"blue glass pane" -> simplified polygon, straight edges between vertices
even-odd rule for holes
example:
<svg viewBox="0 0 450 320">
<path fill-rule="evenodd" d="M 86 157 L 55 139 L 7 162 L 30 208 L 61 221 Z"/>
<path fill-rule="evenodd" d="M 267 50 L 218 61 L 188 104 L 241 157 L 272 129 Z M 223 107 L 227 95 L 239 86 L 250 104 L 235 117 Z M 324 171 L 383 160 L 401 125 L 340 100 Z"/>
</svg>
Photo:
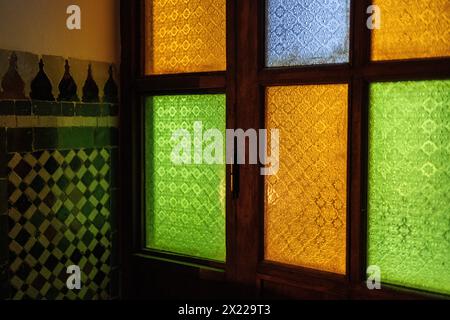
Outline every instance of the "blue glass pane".
<svg viewBox="0 0 450 320">
<path fill-rule="evenodd" d="M 268 4 L 266 16 L 266 66 L 271 67 L 305 65 L 340 63 L 345 63 L 349 61 L 349 35 L 350 13 L 350 0 L 268 0 Z"/>
</svg>

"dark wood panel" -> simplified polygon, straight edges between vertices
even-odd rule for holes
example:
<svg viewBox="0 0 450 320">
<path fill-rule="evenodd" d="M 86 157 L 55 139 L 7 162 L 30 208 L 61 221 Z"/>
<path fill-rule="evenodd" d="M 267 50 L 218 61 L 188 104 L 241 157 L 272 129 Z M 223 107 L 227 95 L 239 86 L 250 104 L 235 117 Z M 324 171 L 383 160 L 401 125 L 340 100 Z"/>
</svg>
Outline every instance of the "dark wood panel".
<svg viewBox="0 0 450 320">
<path fill-rule="evenodd" d="M 343 297 L 347 296 L 350 284 L 346 276 L 324 272 L 316 270 L 290 266 L 285 266 L 275 263 L 263 262 L 258 269 L 258 279 L 263 279 L 282 284 L 294 285 L 297 287 L 311 291 L 319 292 L 325 294 L 335 294 Z"/>
<path fill-rule="evenodd" d="M 348 82 L 351 76 L 351 69 L 349 65 L 346 64 L 342 65 L 320 66 L 314 66 L 298 68 L 265 68 L 260 71 L 258 79 L 260 85 L 264 86 L 275 85 L 300 84 L 307 83 L 315 83 L 326 84 Z"/>
<path fill-rule="evenodd" d="M 249 287 L 231 282 L 226 281 L 226 276 L 224 272 L 208 268 L 203 268 L 196 266 L 155 259 L 151 259 L 136 254 L 132 258 L 132 266 L 133 272 L 130 279 L 134 285 L 134 289 L 129 298 L 138 299 L 174 300 L 191 300 L 244 299 L 256 298 L 256 292 L 254 287 Z"/>
<path fill-rule="evenodd" d="M 132 148 L 134 132 L 134 118 L 133 111 L 136 104 L 135 97 L 132 88 L 133 79 L 136 79 L 135 67 L 137 54 L 136 50 L 137 46 L 136 42 L 138 37 L 133 36 L 138 34 L 136 28 L 140 21 L 136 19 L 138 0 L 120 1 L 121 37 L 122 41 L 121 60 L 121 79 L 120 84 L 121 96 L 121 101 L 119 141 L 119 183 L 121 191 L 118 201 L 118 238 L 121 273 L 120 284 L 122 297 L 128 297 L 134 289 L 131 277 L 133 273 L 130 258 L 132 250 L 133 229 L 132 222 L 133 214 L 123 214 L 126 212 L 133 212 L 137 209 L 133 207 L 134 199 L 133 191 L 135 182 L 130 174 L 135 172 L 136 168 L 132 161 L 137 157 L 131 156 L 136 148 Z"/>
<path fill-rule="evenodd" d="M 450 78 L 450 59 L 422 59 L 424 60 L 402 61 L 374 62 L 364 67 L 361 71 L 357 69 L 357 75 L 362 75 L 368 81 L 380 81 L 403 80 L 422 80 L 431 79 Z"/>
<path fill-rule="evenodd" d="M 216 73 L 189 74 L 171 75 L 151 76 L 140 78 L 135 81 L 135 85 L 137 92 L 144 93 L 158 91 L 162 92 L 167 91 L 173 92 L 178 90 L 205 89 L 226 89 L 226 72 L 218 72 Z"/>
<path fill-rule="evenodd" d="M 227 280 L 232 281 L 236 278 L 238 273 L 237 262 L 239 258 L 237 250 L 237 223 L 238 225 L 236 202 L 235 200 L 238 196 L 238 189 L 236 184 L 240 181 L 238 176 L 239 172 L 237 165 L 227 165 L 226 171 L 227 173 L 227 195 L 226 238 L 226 258 L 227 262 L 225 268 Z M 226 24 L 227 30 L 227 68 L 226 79 L 227 87 L 226 91 L 227 107 L 227 128 L 236 128 L 237 124 L 237 120 L 236 85 L 237 81 L 236 68 L 237 51 L 236 40 L 237 34 L 236 1 L 227 1 L 227 20 Z"/>
<path fill-rule="evenodd" d="M 261 293 L 260 297 L 264 299 L 273 300 L 283 300 L 287 299 L 302 300 L 334 300 L 345 299 L 346 296 L 340 295 L 335 293 L 331 291 L 323 291 L 311 290 L 307 288 L 292 285 L 292 283 L 286 283 L 285 281 L 279 282 L 273 281 L 266 279 L 261 279 L 261 284 L 260 285 L 261 289 Z"/>
<path fill-rule="evenodd" d="M 258 1 L 237 1 L 236 13 L 237 21 L 237 59 L 236 71 L 237 79 L 237 89 L 236 93 L 237 99 L 237 127 L 246 130 L 250 128 L 258 129 L 260 124 L 259 101 L 259 95 L 257 83 L 258 60 L 254 57 L 258 57 L 258 13 L 259 7 L 262 3 Z M 258 218 L 260 201 L 257 190 L 259 185 L 259 168 L 254 165 L 242 165 L 239 169 L 239 196 L 236 200 L 237 218 L 237 233 L 236 237 L 238 258 L 236 264 L 238 271 L 234 280 L 247 285 L 256 286 L 256 269 L 258 261 L 259 244 L 258 231 L 262 227 Z"/>
</svg>

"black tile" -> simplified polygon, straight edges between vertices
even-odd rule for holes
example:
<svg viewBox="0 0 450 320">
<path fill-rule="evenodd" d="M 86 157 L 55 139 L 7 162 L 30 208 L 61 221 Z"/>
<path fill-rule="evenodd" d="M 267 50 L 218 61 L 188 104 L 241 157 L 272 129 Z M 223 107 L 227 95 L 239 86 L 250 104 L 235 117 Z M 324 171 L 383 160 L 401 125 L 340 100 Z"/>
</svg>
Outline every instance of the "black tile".
<svg viewBox="0 0 450 320">
<path fill-rule="evenodd" d="M 95 178 L 90 171 L 87 171 L 81 178 L 81 180 L 85 186 L 90 186 L 93 182 L 95 179 Z"/>
<path fill-rule="evenodd" d="M 24 228 L 22 228 L 17 235 L 14 240 L 22 247 L 26 246 L 25 245 L 29 240 L 31 236 Z"/>
<path fill-rule="evenodd" d="M 46 183 L 44 180 L 40 175 L 36 175 L 36 176 L 31 183 L 30 186 L 36 193 L 40 193 L 43 189 L 45 187 Z"/>
<path fill-rule="evenodd" d="M 8 207 L 8 194 L 7 190 L 8 186 L 7 181 L 6 179 L 0 179 L 0 215 L 5 214 L 7 213 Z"/>
<path fill-rule="evenodd" d="M 14 101 L 2 100 L 4 101 L 0 101 L 0 115 L 14 115 L 15 113 Z"/>
<path fill-rule="evenodd" d="M 15 114 L 19 116 L 30 116 L 32 113 L 32 108 L 31 101 L 27 100 L 21 100 L 15 102 Z"/>
<path fill-rule="evenodd" d="M 44 286 L 46 284 L 47 280 L 40 274 L 38 274 L 35 278 L 32 284 L 33 287 L 36 288 L 40 288 Z M 49 269 L 52 270 L 54 269 Z"/>
<path fill-rule="evenodd" d="M 77 247 L 73 252 L 70 258 L 71 258 L 72 261 L 77 264 L 80 262 L 83 256 L 81 252 Z"/>
<path fill-rule="evenodd" d="M 28 197 L 24 194 L 22 194 L 17 200 L 14 204 L 14 207 L 17 208 L 20 213 L 25 213 L 33 204 Z"/>
<path fill-rule="evenodd" d="M 54 208 L 53 207 L 57 201 L 57 199 L 55 195 L 53 193 L 49 192 L 45 198 L 44 200 L 43 198 L 43 203 L 45 203 L 47 207 L 52 208 Z"/>
<path fill-rule="evenodd" d="M 38 211 L 35 211 L 31 218 L 29 219 L 32 224 L 38 229 L 45 220 L 45 217 L 42 212 Z"/>
<path fill-rule="evenodd" d="M 44 167 L 48 173 L 52 176 L 54 176 L 53 175 L 59 167 L 59 165 L 58 163 L 52 155 L 46 162 L 44 165 Z"/>
<path fill-rule="evenodd" d="M 56 300 L 58 296 L 61 292 L 56 289 L 57 288 L 51 287 L 48 291 L 46 295 L 46 299 L 52 301 L 52 300 Z M 64 290 L 66 290 L 65 288 Z"/>
<path fill-rule="evenodd" d="M 100 214 L 97 214 L 92 222 L 99 231 L 103 226 L 104 226 L 106 222 L 106 218 Z"/>
<path fill-rule="evenodd" d="M 73 172 L 76 172 L 80 169 L 83 164 L 80 158 L 75 156 L 69 164 Z"/>
<path fill-rule="evenodd" d="M 14 168 L 14 172 L 22 179 L 25 179 L 32 169 L 33 169 L 30 164 L 22 158 L 20 160 Z"/>
<path fill-rule="evenodd" d="M 105 194 L 105 191 L 101 185 L 99 183 L 95 189 L 92 194 L 98 201 L 101 201 Z"/>
<path fill-rule="evenodd" d="M 54 270 L 58 264 L 58 261 L 56 257 L 52 255 L 50 255 L 47 260 L 44 264 L 45 267 L 49 270 Z"/>
<path fill-rule="evenodd" d="M 34 115 L 45 116 L 60 116 L 61 114 L 61 103 L 59 102 L 52 102 L 38 101 L 34 101 L 32 102 L 33 106 L 33 113 Z"/>
<path fill-rule="evenodd" d="M 89 246 L 94 239 L 94 235 L 88 230 L 87 230 L 81 239 L 83 243 L 84 243 L 86 247 L 90 247 Z"/>
<path fill-rule="evenodd" d="M 33 132 L 32 128 L 7 128 L 7 152 L 30 152 L 32 149 L 32 140 Z"/>
<path fill-rule="evenodd" d="M 41 256 L 45 250 L 45 249 L 40 242 L 36 242 L 32 248 L 31 248 L 30 252 L 33 257 L 37 258 Z"/>
<path fill-rule="evenodd" d="M 70 102 L 62 102 L 62 115 L 65 116 L 74 116 L 75 114 L 75 104 Z"/>
<path fill-rule="evenodd" d="M 58 147 L 58 129 L 56 128 L 34 128 L 34 150 L 54 149 Z"/>
<path fill-rule="evenodd" d="M 106 274 L 104 272 L 100 271 L 99 271 L 94 278 L 94 282 L 98 285 L 101 285 L 106 277 Z"/>
<path fill-rule="evenodd" d="M 65 252 L 66 252 L 66 251 L 69 247 L 71 243 L 70 242 L 66 237 L 65 237 L 61 239 L 58 244 L 57 247 L 60 251 Z"/>
<path fill-rule="evenodd" d="M 101 104 L 97 103 L 77 103 L 75 108 L 75 112 L 77 116 L 94 117 L 100 116 L 101 112 Z"/>
<path fill-rule="evenodd" d="M 93 252 L 96 258 L 97 257 L 98 259 L 102 259 L 101 258 L 104 254 L 106 250 L 106 249 L 102 244 L 98 243 L 97 244 L 94 249 Z"/>
<path fill-rule="evenodd" d="M 89 166 L 87 165 L 86 165 L 87 167 L 92 166 L 94 166 L 97 171 L 100 172 L 103 167 L 104 167 L 106 163 L 104 158 L 100 155 L 99 155 L 91 162 L 89 162 Z M 102 178 L 103 177 L 99 172 L 98 177 L 98 178 Z"/>
</svg>

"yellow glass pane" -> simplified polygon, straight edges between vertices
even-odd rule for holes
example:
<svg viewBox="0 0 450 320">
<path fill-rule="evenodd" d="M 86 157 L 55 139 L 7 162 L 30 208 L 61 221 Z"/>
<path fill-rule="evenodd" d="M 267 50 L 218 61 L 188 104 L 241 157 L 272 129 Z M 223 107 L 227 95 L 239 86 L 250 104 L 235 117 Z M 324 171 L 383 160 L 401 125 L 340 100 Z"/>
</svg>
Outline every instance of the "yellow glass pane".
<svg viewBox="0 0 450 320">
<path fill-rule="evenodd" d="M 276 175 L 267 176 L 265 180 L 265 260 L 294 265 L 342 274 L 346 273 L 346 231 L 347 153 L 348 86 L 344 83 L 335 85 L 310 85 L 279 87 L 268 87 L 266 93 L 266 125 L 268 129 L 276 128 L 280 129 L 280 169 Z"/>
<path fill-rule="evenodd" d="M 381 29 L 373 29 L 372 38 L 372 60 L 392 60 L 422 58 L 443 57 L 450 55 L 450 0 L 374 0 L 373 3 L 381 8 Z"/>
<path fill-rule="evenodd" d="M 226 69 L 226 0 L 145 0 L 146 24 L 146 74 L 167 74 L 214 71 L 222 71 Z"/>
</svg>

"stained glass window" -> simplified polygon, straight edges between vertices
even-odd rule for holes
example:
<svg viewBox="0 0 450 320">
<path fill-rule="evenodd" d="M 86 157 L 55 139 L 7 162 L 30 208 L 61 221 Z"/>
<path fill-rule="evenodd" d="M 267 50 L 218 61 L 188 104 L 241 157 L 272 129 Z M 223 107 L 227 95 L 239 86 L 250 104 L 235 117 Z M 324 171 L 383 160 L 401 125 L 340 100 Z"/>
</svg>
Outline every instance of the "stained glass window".
<svg viewBox="0 0 450 320">
<path fill-rule="evenodd" d="M 443 57 L 450 55 L 450 0 L 418 0 L 412 1 L 400 0 L 374 0 L 373 3 L 381 8 L 381 29 L 373 29 L 372 40 L 372 60 L 394 60 L 416 58 Z"/>
<path fill-rule="evenodd" d="M 369 151 L 368 230 L 368 264 L 380 266 L 382 282 L 449 294 L 450 290 L 450 127 L 450 80 L 444 81 L 432 81 L 377 83 L 371 85 L 370 96 Z"/>
<path fill-rule="evenodd" d="M 222 71 L 226 69 L 226 0 L 193 0 L 189 1 L 181 0 L 145 0 L 146 24 L 146 74 L 168 74 L 213 71 Z"/>
<path fill-rule="evenodd" d="M 325 1 L 319 0 L 268 0 L 266 12 L 266 65 L 270 67 L 305 65 L 340 63 L 345 63 L 349 61 L 350 0 L 344 0 Z"/>
<path fill-rule="evenodd" d="M 202 153 L 212 141 L 202 136 L 207 130 L 215 128 L 224 134 L 226 124 L 225 95 L 176 95 L 174 96 L 156 96 L 148 98 L 146 104 L 145 129 L 146 215 L 147 236 L 146 241 L 149 248 L 202 258 L 221 261 L 225 261 L 225 152 L 223 147 L 221 164 L 202 164 Z M 186 141 L 172 134 L 183 129 L 191 138 L 186 145 L 191 145 L 191 149 L 185 148 L 185 153 L 192 157 L 184 164 L 177 164 L 173 162 L 172 152 L 181 141 Z M 194 128 L 194 124 L 201 122 L 200 130 Z M 200 154 L 200 162 L 196 157 Z"/>
<path fill-rule="evenodd" d="M 280 169 L 276 175 L 267 176 L 265 180 L 265 259 L 268 260 L 342 274 L 346 273 L 346 206 L 347 148 L 348 86 L 344 84 L 335 85 L 314 85 L 275 87 L 268 87 L 266 93 L 266 125 L 267 129 L 276 128 L 280 129 Z"/>
</svg>

